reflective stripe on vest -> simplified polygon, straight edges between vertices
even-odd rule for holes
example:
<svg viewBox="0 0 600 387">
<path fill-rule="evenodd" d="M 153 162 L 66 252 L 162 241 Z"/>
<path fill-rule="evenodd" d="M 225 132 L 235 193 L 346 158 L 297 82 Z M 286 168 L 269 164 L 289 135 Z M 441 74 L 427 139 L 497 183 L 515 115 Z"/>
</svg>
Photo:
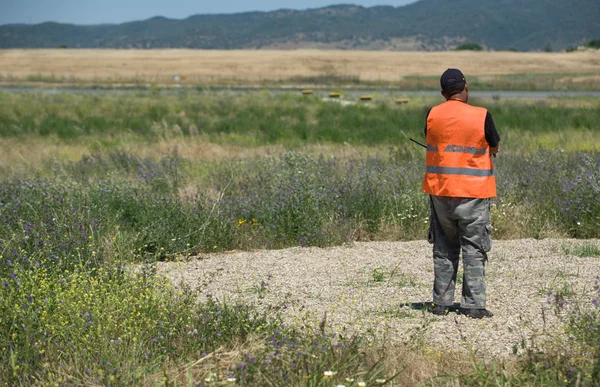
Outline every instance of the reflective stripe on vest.
<svg viewBox="0 0 600 387">
<path fill-rule="evenodd" d="M 477 154 L 486 154 L 487 152 L 487 148 L 483 147 L 482 148 L 470 147 L 465 147 L 458 145 L 449 145 L 445 147 L 444 152 L 460 153 Z"/>
<path fill-rule="evenodd" d="M 460 101 L 450 100 L 431 109 L 427 121 L 427 134 L 426 171 L 423 184 L 423 190 L 430 194 L 441 196 L 476 198 L 490 198 L 496 196 L 496 190 L 493 164 L 489 152 L 489 146 L 485 138 L 485 120 L 487 113 L 486 109 L 472 106 Z"/>
<path fill-rule="evenodd" d="M 494 169 L 488 170 L 483 170 L 468 168 L 443 167 L 431 166 L 427 166 L 427 173 L 438 174 L 455 175 L 478 176 L 484 177 L 487 176 L 494 176 Z"/>
</svg>

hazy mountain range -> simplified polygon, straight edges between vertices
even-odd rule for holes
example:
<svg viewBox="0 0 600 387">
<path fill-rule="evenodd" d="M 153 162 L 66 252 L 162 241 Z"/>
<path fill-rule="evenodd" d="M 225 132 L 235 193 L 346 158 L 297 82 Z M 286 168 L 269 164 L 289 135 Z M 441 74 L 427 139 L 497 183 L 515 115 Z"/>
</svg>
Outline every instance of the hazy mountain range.
<svg viewBox="0 0 600 387">
<path fill-rule="evenodd" d="M 302 11 L 290 10 L 242 13 L 226 15 L 194 15 L 182 20 L 177 20 L 160 17 L 120 24 L 84 26 L 49 22 L 35 25 L 15 24 L 0 26 L 0 48 L 160 48 L 245 49 L 277 48 L 282 49 L 305 48 L 410 50 L 443 50 L 452 48 L 465 41 L 474 41 L 489 49 L 534 51 L 548 49 L 559 50 L 578 45 L 587 40 L 600 38 L 600 0 L 422 0 L 403 7 L 382 6 L 367 8 L 351 5 L 339 5 Z"/>
</svg>

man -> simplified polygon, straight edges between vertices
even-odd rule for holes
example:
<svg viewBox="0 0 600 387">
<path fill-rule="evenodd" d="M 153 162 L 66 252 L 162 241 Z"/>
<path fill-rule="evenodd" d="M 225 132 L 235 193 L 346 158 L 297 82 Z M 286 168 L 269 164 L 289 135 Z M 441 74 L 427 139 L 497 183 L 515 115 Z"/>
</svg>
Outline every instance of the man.
<svg viewBox="0 0 600 387">
<path fill-rule="evenodd" d="M 497 195 L 492 158 L 498 153 L 499 138 L 491 115 L 486 109 L 467 105 L 469 93 L 468 84 L 460 69 L 449 69 L 441 75 L 440 83 L 446 102 L 432 108 L 428 114 L 425 129 L 427 143 L 426 172 L 422 189 L 430 195 L 430 227 L 427 240 L 433 244 L 434 277 L 432 314 L 445 315 L 453 304 L 460 253 L 462 249 L 463 271 L 461 309 L 466 316 L 479 319 L 494 316 L 486 307 L 486 293 L 484 267 L 491 247 L 490 200 Z"/>
</svg>

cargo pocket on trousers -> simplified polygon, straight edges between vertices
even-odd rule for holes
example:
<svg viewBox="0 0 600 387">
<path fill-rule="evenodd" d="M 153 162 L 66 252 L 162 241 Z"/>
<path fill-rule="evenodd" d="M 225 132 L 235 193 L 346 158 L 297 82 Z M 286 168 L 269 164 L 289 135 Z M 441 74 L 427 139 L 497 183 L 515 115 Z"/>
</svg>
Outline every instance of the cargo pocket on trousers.
<svg viewBox="0 0 600 387">
<path fill-rule="evenodd" d="M 482 241 L 482 251 L 486 253 L 490 251 L 492 247 L 492 229 L 491 224 L 486 224 L 483 230 Z"/>
</svg>

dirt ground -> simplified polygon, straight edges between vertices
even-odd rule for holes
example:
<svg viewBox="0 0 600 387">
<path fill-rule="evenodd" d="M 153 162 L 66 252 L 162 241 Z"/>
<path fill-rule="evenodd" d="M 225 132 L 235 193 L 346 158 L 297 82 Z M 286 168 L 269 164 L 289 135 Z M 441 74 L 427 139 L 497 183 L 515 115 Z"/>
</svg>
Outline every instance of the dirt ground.
<svg viewBox="0 0 600 387">
<path fill-rule="evenodd" d="M 596 292 L 593 287 L 600 274 L 599 256 L 581 257 L 581 246 L 600 246 L 599 240 L 496 240 L 486 268 L 488 307 L 495 315 L 492 319 L 472 320 L 454 311 L 443 317 L 434 316 L 423 309 L 431 299 L 433 271 L 430 245 L 424 241 L 402 242 L 368 242 L 330 248 L 293 248 L 282 250 L 239 252 L 203 255 L 187 262 L 160 263 L 158 269 L 178 284 L 182 281 L 199 288 L 206 294 L 229 302 L 240 301 L 253 303 L 260 307 L 280 310 L 288 323 L 307 329 L 317 329 L 325 315 L 328 328 L 336 332 L 359 332 L 388 341 L 431 347 L 443 352 L 470 351 L 487 358 L 510 357 L 515 349 L 522 352 L 521 343 L 541 342 L 563 335 L 555 303 L 557 295 L 579 300 L 581 306 L 590 306 Z M 460 302 L 460 282 L 454 302 Z M 568 313 L 568 306 L 558 313 Z"/>
</svg>

